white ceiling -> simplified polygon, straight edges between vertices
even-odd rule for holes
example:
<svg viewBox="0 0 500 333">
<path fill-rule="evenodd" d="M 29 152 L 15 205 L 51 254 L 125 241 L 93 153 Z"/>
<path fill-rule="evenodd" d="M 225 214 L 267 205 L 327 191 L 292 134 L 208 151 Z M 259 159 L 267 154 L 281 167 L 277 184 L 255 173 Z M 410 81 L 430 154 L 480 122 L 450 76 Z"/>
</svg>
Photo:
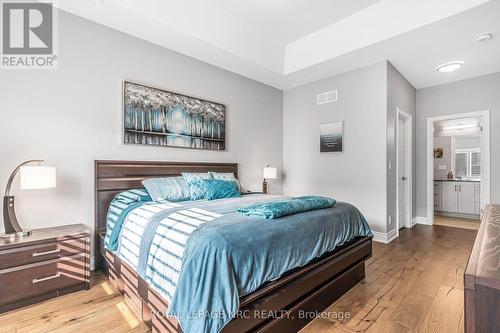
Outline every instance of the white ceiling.
<svg viewBox="0 0 500 333">
<path fill-rule="evenodd" d="M 425 87 L 500 71 L 500 0 L 271 0 L 74 0 L 58 2 L 58 8 L 198 59 L 281 89 L 286 89 L 378 62 L 388 60 L 417 88 Z M 454 60 L 464 60 L 466 65 L 455 73 L 439 73 L 434 70 L 438 64 Z M 475 35 L 484 32 L 496 34 L 493 39 L 484 43 L 475 42 Z"/>
<path fill-rule="evenodd" d="M 380 0 L 304 0 L 210 0 L 211 6 L 220 6 L 240 20 L 245 21 L 249 24 L 255 26 L 262 27 L 266 34 L 272 33 L 275 37 L 276 42 L 282 44 L 287 44 L 314 32 L 339 20 L 350 16 L 363 9 L 380 1 Z"/>
</svg>

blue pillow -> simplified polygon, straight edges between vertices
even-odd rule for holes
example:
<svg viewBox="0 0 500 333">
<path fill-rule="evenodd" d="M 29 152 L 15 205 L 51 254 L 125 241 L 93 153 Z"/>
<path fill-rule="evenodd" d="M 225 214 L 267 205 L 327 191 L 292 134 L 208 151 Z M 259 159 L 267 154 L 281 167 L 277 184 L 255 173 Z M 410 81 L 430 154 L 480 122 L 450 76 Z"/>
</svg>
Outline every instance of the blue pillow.
<svg viewBox="0 0 500 333">
<path fill-rule="evenodd" d="M 137 202 L 152 201 L 152 199 L 148 192 L 143 188 L 139 189 L 133 189 L 121 192 L 116 195 L 114 199 L 115 200 L 125 203 L 132 203 Z"/>
<path fill-rule="evenodd" d="M 153 201 L 166 200 L 175 202 L 189 200 L 190 198 L 190 194 L 189 190 L 185 181 L 180 175 L 176 177 L 150 178 L 141 182 L 146 188 Z"/>
<path fill-rule="evenodd" d="M 203 182 L 205 188 L 207 200 L 211 200 L 225 198 L 239 197 L 240 193 L 236 182 L 231 180 L 204 179 Z"/>
<path fill-rule="evenodd" d="M 235 173 L 229 173 L 213 172 L 209 171 L 209 173 L 212 179 L 223 180 L 228 180 L 236 182 L 239 191 L 241 192 L 241 186 L 239 182 L 236 178 L 234 174 Z"/>
<path fill-rule="evenodd" d="M 206 193 L 204 185 L 203 180 L 212 178 L 208 173 L 181 173 L 186 183 L 189 190 L 191 200 L 198 200 L 206 198 Z"/>
</svg>

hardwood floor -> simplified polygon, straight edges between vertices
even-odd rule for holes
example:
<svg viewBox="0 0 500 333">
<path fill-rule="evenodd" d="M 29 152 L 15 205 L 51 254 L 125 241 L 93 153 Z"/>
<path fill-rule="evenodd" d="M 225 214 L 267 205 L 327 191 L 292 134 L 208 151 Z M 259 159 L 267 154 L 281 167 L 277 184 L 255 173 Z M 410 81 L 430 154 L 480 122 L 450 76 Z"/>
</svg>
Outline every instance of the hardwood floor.
<svg viewBox="0 0 500 333">
<path fill-rule="evenodd" d="M 463 228 L 467 229 L 476 230 L 476 232 L 479 228 L 480 222 L 480 220 L 458 218 L 435 215 L 434 218 L 434 225 Z"/>
<path fill-rule="evenodd" d="M 471 230 L 438 226 L 426 226 L 418 225 L 408 230 L 401 230 L 399 238 L 388 245 L 373 242 L 374 255 L 366 264 L 366 279 L 355 287 L 325 311 L 321 317 L 316 319 L 303 329 L 300 333 L 363 332 L 463 332 L 463 274 L 476 232 Z M 148 332 L 147 327 L 136 318 L 124 302 L 120 294 L 113 289 L 102 274 L 94 276 L 92 289 L 60 297 L 37 305 L 0 316 L 0 332 L 97 332 L 101 333 L 114 332 Z"/>
<path fill-rule="evenodd" d="M 322 332 L 326 333 L 337 332 L 463 332 L 463 274 L 477 231 L 458 228 L 417 225 L 411 229 L 402 229 L 399 238 L 387 245 L 374 243 L 374 255 L 366 264 L 366 279 L 359 284 L 326 310 L 326 314 L 343 312 L 350 315 L 349 319 L 316 319 L 303 329 L 300 333 Z"/>
<path fill-rule="evenodd" d="M 107 280 L 105 274 L 99 273 L 92 278 L 92 286 L 90 290 L 66 295 L 44 302 L 34 306 L 11 312 L 0 316 L 0 333 L 14 332 L 19 333 L 40 333 L 44 332 L 72 333 L 76 332 L 81 333 L 87 332 L 102 333 L 137 332 L 149 332 L 147 326 L 139 320 L 135 316 L 125 303 L 121 294 L 116 291 Z"/>
</svg>

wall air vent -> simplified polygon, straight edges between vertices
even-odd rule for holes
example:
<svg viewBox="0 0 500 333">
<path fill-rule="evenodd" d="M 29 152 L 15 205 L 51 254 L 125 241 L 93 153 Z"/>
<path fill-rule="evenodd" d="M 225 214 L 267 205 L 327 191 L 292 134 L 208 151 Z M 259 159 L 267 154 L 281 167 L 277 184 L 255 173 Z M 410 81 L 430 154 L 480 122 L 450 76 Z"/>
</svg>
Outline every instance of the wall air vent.
<svg viewBox="0 0 500 333">
<path fill-rule="evenodd" d="M 332 90 L 323 93 L 317 94 L 317 105 L 329 103 L 338 101 L 338 91 L 336 90 Z"/>
</svg>

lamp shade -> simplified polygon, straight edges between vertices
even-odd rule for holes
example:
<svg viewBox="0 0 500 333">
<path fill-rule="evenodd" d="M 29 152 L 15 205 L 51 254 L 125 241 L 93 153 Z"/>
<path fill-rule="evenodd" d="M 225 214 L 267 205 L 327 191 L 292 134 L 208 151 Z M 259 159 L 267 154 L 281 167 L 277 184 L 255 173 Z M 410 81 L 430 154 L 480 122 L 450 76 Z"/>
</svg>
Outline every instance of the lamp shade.
<svg viewBox="0 0 500 333">
<path fill-rule="evenodd" d="M 20 189 L 43 189 L 52 188 L 56 187 L 56 168 L 48 166 L 22 166 L 20 169 Z"/>
<path fill-rule="evenodd" d="M 277 177 L 277 168 L 271 167 L 264 167 L 263 170 L 263 178 L 266 179 L 276 179 Z"/>
</svg>

